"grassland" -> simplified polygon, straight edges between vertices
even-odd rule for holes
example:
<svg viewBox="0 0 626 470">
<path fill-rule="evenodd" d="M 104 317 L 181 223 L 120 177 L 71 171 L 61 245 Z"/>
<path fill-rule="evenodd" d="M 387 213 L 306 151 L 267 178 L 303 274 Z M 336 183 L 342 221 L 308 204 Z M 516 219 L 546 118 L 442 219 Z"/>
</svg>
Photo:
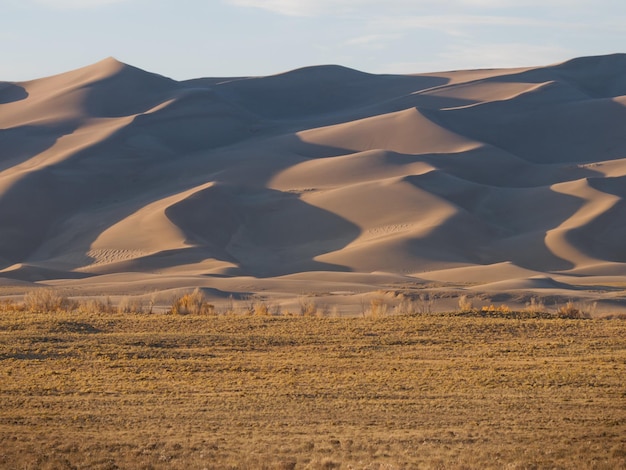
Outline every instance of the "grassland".
<svg viewBox="0 0 626 470">
<path fill-rule="evenodd" d="M 435 314 L 373 318 L 343 318 L 174 315 L 4 312 L 0 316 L 0 469 L 135 469 L 310 468 L 314 469 L 507 468 L 626 468 L 626 321 L 460 316 Z"/>
</svg>

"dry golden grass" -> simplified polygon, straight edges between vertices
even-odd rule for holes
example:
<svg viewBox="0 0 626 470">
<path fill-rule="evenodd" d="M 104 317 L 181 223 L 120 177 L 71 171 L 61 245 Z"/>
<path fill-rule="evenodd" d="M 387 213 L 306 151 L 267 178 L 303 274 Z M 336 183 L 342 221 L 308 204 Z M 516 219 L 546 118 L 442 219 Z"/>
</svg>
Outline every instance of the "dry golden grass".
<svg viewBox="0 0 626 470">
<path fill-rule="evenodd" d="M 197 288 L 192 293 L 188 293 L 175 299 L 171 307 L 171 313 L 177 315 L 182 315 L 193 314 L 197 315 L 202 314 L 212 314 L 216 312 L 213 305 L 208 303 L 203 293 Z"/>
<path fill-rule="evenodd" d="M 166 469 L 219 469 L 362 468 L 367 469 L 454 468 L 585 468 L 614 469 L 626 467 L 626 325 L 624 321 L 432 315 L 351 318 L 251 316 L 159 315 L 3 312 L 0 318 L 0 469 Z"/>
</svg>

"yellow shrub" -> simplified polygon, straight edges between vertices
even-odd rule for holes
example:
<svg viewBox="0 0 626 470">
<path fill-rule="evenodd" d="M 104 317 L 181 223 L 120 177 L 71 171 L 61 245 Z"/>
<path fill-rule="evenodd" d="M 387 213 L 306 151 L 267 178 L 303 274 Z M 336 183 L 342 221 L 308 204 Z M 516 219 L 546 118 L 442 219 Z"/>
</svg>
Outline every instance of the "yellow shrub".
<svg viewBox="0 0 626 470">
<path fill-rule="evenodd" d="M 195 314 L 214 314 L 215 310 L 214 305 L 207 303 L 204 294 L 197 287 L 192 293 L 184 295 L 175 299 L 171 307 L 171 313 L 176 315 Z"/>
<path fill-rule="evenodd" d="M 492 304 L 488 306 L 484 306 L 481 308 L 481 312 L 488 313 L 502 313 L 506 314 L 511 313 L 511 308 L 504 304 L 496 307 L 494 304 Z"/>
<path fill-rule="evenodd" d="M 590 315 L 586 313 L 580 308 L 577 307 L 572 301 L 568 301 L 564 306 L 560 306 L 557 311 L 557 316 L 561 318 L 574 319 L 590 318 Z"/>
</svg>

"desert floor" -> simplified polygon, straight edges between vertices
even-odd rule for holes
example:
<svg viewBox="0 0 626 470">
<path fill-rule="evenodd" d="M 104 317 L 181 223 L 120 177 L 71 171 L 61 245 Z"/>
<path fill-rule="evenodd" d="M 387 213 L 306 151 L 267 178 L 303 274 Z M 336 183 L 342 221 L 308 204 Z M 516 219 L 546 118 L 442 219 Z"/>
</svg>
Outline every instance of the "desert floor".
<svg viewBox="0 0 626 470">
<path fill-rule="evenodd" d="M 557 319 L 531 315 L 432 314 L 341 318 L 311 316 L 173 315 L 3 312 L 0 323 L 0 468 L 13 469 L 167 469 L 359 468 L 376 469 L 443 468 L 583 468 L 614 469 L 626 467 L 626 323 L 622 320 Z"/>
</svg>

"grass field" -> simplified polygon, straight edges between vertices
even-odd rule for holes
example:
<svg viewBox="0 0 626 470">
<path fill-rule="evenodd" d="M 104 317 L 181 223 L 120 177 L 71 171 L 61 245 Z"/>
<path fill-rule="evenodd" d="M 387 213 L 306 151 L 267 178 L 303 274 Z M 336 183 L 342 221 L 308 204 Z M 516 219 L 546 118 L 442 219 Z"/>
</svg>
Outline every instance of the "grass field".
<svg viewBox="0 0 626 470">
<path fill-rule="evenodd" d="M 626 468 L 626 321 L 457 316 L 440 314 L 370 318 L 139 315 L 68 313 L 42 314 L 21 312 L 0 314 L 0 469 L 157 469 L 174 468 L 311 469 L 509 468 L 587 468 L 610 469 Z"/>
</svg>

